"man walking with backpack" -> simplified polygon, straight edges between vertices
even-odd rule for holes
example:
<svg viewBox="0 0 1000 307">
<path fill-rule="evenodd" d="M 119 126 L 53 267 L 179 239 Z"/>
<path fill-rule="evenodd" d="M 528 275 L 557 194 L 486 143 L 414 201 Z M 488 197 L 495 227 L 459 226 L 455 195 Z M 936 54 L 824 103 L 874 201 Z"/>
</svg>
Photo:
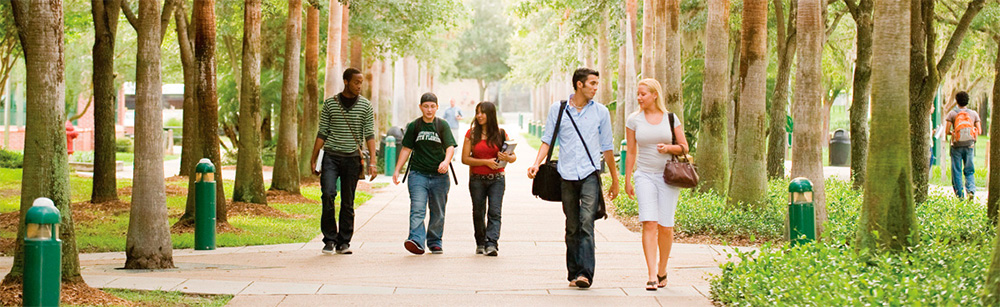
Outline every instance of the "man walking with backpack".
<svg viewBox="0 0 1000 307">
<path fill-rule="evenodd" d="M 950 136 L 952 167 L 951 172 L 954 191 L 959 198 L 965 198 L 964 192 L 968 192 L 968 199 L 973 199 L 976 188 L 974 175 L 975 171 L 974 161 L 975 145 L 976 140 L 981 130 L 980 118 L 977 112 L 967 108 L 970 99 L 966 92 L 962 91 L 957 93 L 955 97 L 958 109 L 950 112 L 946 118 L 946 139 Z M 963 176 L 965 181 L 963 185 Z"/>
</svg>

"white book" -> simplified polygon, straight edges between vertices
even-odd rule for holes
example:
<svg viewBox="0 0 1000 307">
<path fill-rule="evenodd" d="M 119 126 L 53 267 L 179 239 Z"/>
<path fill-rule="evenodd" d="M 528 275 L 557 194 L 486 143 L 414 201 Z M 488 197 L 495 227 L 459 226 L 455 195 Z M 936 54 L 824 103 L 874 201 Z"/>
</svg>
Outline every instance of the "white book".
<svg viewBox="0 0 1000 307">
<path fill-rule="evenodd" d="M 317 162 L 315 167 L 315 171 L 317 172 L 321 172 L 322 167 L 322 163 L 324 154 L 324 150 L 322 149 L 320 149 L 320 150 L 317 157 Z"/>
<path fill-rule="evenodd" d="M 501 151 L 509 155 L 513 153 L 517 145 L 516 141 L 511 140 L 509 141 L 505 141 L 502 148 L 501 147 Z M 506 167 L 507 163 L 507 161 L 501 161 L 497 157 L 498 164 L 500 168 L 502 168 Z"/>
</svg>

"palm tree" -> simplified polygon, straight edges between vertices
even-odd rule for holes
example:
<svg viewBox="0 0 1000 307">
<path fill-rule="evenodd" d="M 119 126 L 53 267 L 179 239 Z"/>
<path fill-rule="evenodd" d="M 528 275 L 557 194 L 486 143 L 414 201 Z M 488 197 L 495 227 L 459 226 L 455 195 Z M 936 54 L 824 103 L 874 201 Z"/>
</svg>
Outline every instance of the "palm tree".
<svg viewBox="0 0 1000 307">
<path fill-rule="evenodd" d="M 684 122 L 684 110 L 682 97 L 682 84 L 681 45 L 679 29 L 680 19 L 680 5 L 678 0 L 667 0 L 655 6 L 656 12 L 658 29 L 656 30 L 654 43 L 657 49 L 655 69 L 656 78 L 663 86 L 664 101 L 668 110 L 676 114 L 682 123 Z"/>
<path fill-rule="evenodd" d="M 874 4 L 872 0 L 861 0 L 856 3 L 852 0 L 844 0 L 857 25 L 856 36 L 856 64 L 853 79 L 853 98 L 850 109 L 851 169 L 852 189 L 859 190 L 863 188 L 866 176 L 866 167 L 868 139 L 868 124 L 869 102 L 871 90 L 871 80 L 873 20 L 872 16 Z"/>
<path fill-rule="evenodd" d="M 94 164 L 94 170 L 91 203 L 99 203 L 117 200 L 116 172 L 115 165 L 115 105 L 116 98 L 114 86 L 114 48 L 118 22 L 121 9 L 121 0 L 106 1 L 98 0 L 92 0 L 92 11 L 95 33 L 95 40 L 93 50 L 94 124 L 94 143 L 95 147 Z"/>
<path fill-rule="evenodd" d="M 727 138 L 728 123 L 726 109 L 729 103 L 728 97 L 729 75 L 729 20 L 730 0 L 711 0 L 708 4 L 708 16 L 705 33 L 705 45 L 714 47 L 706 49 L 702 109 L 701 115 L 702 129 L 700 130 L 697 161 L 699 165 L 699 174 L 701 179 L 700 192 L 713 192 L 723 195 L 727 194 L 729 183 L 729 154 Z"/>
<path fill-rule="evenodd" d="M 343 85 L 341 78 L 341 52 L 342 22 L 344 6 L 337 0 L 329 0 L 329 12 L 328 25 L 327 50 L 325 78 L 324 98 L 328 98 L 337 94 Z"/>
<path fill-rule="evenodd" d="M 873 46 L 872 97 L 872 113 L 867 176 L 864 187 L 864 199 L 858 224 L 857 239 L 857 248 L 873 250 L 877 248 L 901 249 L 916 244 L 918 226 L 916 222 L 913 191 L 911 182 L 909 108 L 910 99 L 909 84 L 909 44 L 910 23 L 901 21 L 910 20 L 911 11 L 910 0 L 884 0 L 875 3 L 874 27 Z"/>
<path fill-rule="evenodd" d="M 312 5 L 307 5 L 305 57 L 305 94 L 302 100 L 302 121 L 299 126 L 298 146 L 299 156 L 299 173 L 304 178 L 313 176 L 310 167 L 310 162 L 312 150 L 318 130 L 319 117 L 318 76 L 319 38 L 319 8 Z M 377 100 L 373 99 L 373 107 L 378 108 Z M 376 126 L 376 132 L 380 130 Z"/>
<path fill-rule="evenodd" d="M 156 17 L 160 15 L 159 3 L 151 1 L 140 1 L 139 6 L 139 16 L 137 28 L 136 103 L 136 112 L 135 177 L 133 181 L 133 192 L 128 231 L 126 238 L 126 269 L 157 269 L 173 267 L 171 238 L 168 224 L 163 165 L 162 111 L 161 102 L 162 98 L 160 76 L 160 44 L 161 40 L 160 23 Z"/>
<path fill-rule="evenodd" d="M 798 50 L 795 89 L 795 101 L 791 108 L 796 124 L 796 132 L 793 138 L 791 177 L 806 177 L 813 182 L 813 200 L 816 218 L 815 225 L 817 235 L 821 234 L 823 229 L 822 223 L 826 220 L 827 214 L 825 203 L 824 178 L 822 160 L 822 145 L 825 140 L 821 117 L 823 105 L 822 80 L 822 55 L 825 32 L 825 23 L 822 13 L 822 0 L 799 0 L 797 11 L 797 41 L 802 46 Z"/>
<path fill-rule="evenodd" d="M 766 190 L 765 150 L 764 141 L 766 75 L 767 65 L 767 3 L 763 1 L 744 1 L 743 13 L 742 42 L 740 66 L 740 102 L 735 109 L 735 151 L 729 195 L 729 203 L 733 205 L 741 203 L 756 205 L 763 202 Z"/>
<path fill-rule="evenodd" d="M 261 136 L 259 132 L 261 124 L 261 95 L 260 82 L 261 60 L 261 0 L 244 0 L 244 15 L 242 61 L 241 96 L 240 101 L 238 151 L 236 177 L 233 193 L 233 201 L 266 204 L 266 197 L 263 178 L 261 150 Z"/>
<path fill-rule="evenodd" d="M 288 16 L 285 31 L 286 36 L 285 49 L 285 58 L 283 74 L 283 82 L 279 129 L 272 183 L 270 189 L 290 192 L 295 194 L 299 194 L 299 176 L 296 150 L 297 146 L 297 107 L 296 103 L 298 94 L 300 39 L 301 27 L 301 0 L 289 0 Z"/>
<path fill-rule="evenodd" d="M 786 130 L 786 122 L 790 75 L 796 48 L 796 0 L 791 0 L 787 21 L 785 17 L 784 0 L 773 0 L 776 21 L 778 68 L 772 102 L 769 114 L 771 119 L 768 130 L 767 168 L 768 178 L 781 178 L 785 177 L 786 141 L 788 137 Z"/>
<path fill-rule="evenodd" d="M 49 197 L 61 213 L 60 238 L 62 242 L 62 281 L 67 282 L 82 282 L 70 202 L 68 158 L 65 137 L 65 93 L 63 51 L 63 20 L 62 3 L 58 0 L 11 0 L 13 13 L 23 52 L 26 71 L 26 102 L 25 137 L 39 141 L 25 142 L 22 178 L 28 179 L 21 182 L 20 220 L 16 242 L 22 242 L 26 231 L 24 216 L 36 198 Z M 13 264 L 9 273 L 4 279 L 4 284 L 20 283 L 23 275 L 24 263 L 23 245 L 15 243 Z"/>
</svg>

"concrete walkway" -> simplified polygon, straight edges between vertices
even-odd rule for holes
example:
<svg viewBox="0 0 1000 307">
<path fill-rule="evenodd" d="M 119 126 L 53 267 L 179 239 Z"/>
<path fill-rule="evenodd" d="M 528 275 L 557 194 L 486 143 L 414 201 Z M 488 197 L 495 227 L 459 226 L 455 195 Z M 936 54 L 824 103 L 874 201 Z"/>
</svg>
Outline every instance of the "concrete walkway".
<svg viewBox="0 0 1000 307">
<path fill-rule="evenodd" d="M 404 184 L 380 189 L 372 199 L 356 210 L 356 231 L 352 243 L 353 255 L 323 255 L 320 236 L 307 243 L 226 248 L 210 251 L 174 250 L 175 270 L 122 270 L 124 253 L 81 254 L 83 278 L 93 287 L 176 291 L 194 293 L 235 295 L 230 306 L 379 305 L 395 304 L 418 305 L 617 305 L 640 306 L 710 306 L 708 274 L 720 274 L 719 263 L 727 261 L 728 247 L 691 244 L 674 244 L 670 262 L 668 287 L 655 291 L 643 290 L 647 278 L 639 234 L 631 232 L 613 218 L 596 222 L 596 270 L 593 287 L 585 290 L 567 286 L 565 265 L 564 218 L 560 204 L 538 200 L 530 194 L 531 181 L 526 178 L 526 171 L 536 152 L 516 133 L 509 133 L 523 144 L 517 148 L 518 162 L 508 166 L 499 257 L 476 256 L 471 219 L 471 201 L 468 190 L 468 168 L 455 162 L 460 184 L 450 189 L 444 239 L 444 255 L 411 255 L 402 247 L 408 231 L 409 198 Z M 11 258 L 1 258 L 0 267 L 10 267 Z M 518 131 L 512 124 L 507 130 Z"/>
</svg>

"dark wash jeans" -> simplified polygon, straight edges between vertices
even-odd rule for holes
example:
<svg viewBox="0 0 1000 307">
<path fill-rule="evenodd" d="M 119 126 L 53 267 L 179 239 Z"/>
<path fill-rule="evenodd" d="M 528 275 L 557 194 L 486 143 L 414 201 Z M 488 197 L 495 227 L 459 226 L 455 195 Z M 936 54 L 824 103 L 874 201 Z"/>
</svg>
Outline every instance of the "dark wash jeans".
<svg viewBox="0 0 1000 307">
<path fill-rule="evenodd" d="M 578 181 L 562 180 L 562 203 L 564 214 L 566 218 L 565 227 L 565 238 L 567 249 L 566 259 L 568 274 L 567 280 L 571 281 L 580 276 L 588 278 L 592 284 L 595 266 L 594 220 L 599 205 L 598 200 L 602 195 L 599 173 L 595 172 Z"/>
<path fill-rule="evenodd" d="M 975 173 L 974 158 L 974 148 L 970 146 L 968 147 L 951 147 L 950 151 L 952 163 L 951 173 L 952 177 L 953 189 L 959 198 L 964 198 L 966 192 L 970 195 L 974 195 L 976 190 L 974 174 Z M 965 181 L 963 185 L 963 178 Z"/>
<path fill-rule="evenodd" d="M 348 157 L 325 154 L 323 158 L 320 178 L 322 195 L 321 229 L 323 234 L 323 243 L 332 242 L 336 245 L 349 244 L 352 238 L 354 230 L 354 200 L 358 179 L 358 174 L 361 170 L 361 164 L 360 157 Z M 341 199 L 339 220 L 335 218 L 335 201 L 337 194 L 336 184 L 339 176 L 340 184 Z"/>
<path fill-rule="evenodd" d="M 493 179 L 488 179 L 475 175 L 470 175 L 469 188 L 473 206 L 472 213 L 472 217 L 474 229 L 474 234 L 477 246 L 491 246 L 498 247 L 498 240 L 500 235 L 502 203 L 505 190 L 505 179 L 502 174 Z"/>
</svg>

